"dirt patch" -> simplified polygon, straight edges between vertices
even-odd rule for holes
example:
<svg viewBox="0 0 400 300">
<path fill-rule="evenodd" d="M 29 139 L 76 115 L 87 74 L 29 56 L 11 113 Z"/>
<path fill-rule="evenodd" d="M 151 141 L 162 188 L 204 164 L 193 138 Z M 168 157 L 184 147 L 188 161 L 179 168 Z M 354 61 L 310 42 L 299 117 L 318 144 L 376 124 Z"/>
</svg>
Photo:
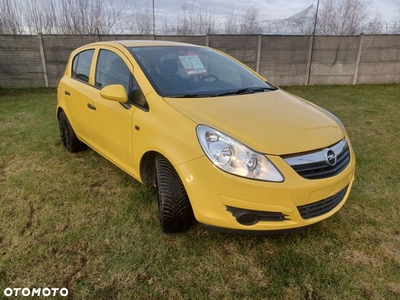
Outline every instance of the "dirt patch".
<svg viewBox="0 0 400 300">
<path fill-rule="evenodd" d="M 382 267 L 383 262 L 379 260 L 374 257 L 363 252 L 355 249 L 349 249 L 345 251 L 345 254 L 344 259 L 350 263 L 355 264 L 359 264 L 370 267 L 374 268 L 378 268 Z"/>
</svg>

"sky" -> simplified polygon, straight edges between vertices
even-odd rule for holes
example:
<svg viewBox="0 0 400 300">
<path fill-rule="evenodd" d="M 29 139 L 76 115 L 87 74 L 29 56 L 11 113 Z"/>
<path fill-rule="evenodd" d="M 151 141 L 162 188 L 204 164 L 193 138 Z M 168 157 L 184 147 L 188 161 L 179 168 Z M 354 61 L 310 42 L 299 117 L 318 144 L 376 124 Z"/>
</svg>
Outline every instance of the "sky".
<svg viewBox="0 0 400 300">
<path fill-rule="evenodd" d="M 156 19 L 164 18 L 168 16 L 174 16 L 176 12 L 181 10 L 182 4 L 185 1 L 189 4 L 193 1 L 196 5 L 200 4 L 212 7 L 216 14 L 222 18 L 223 18 L 232 10 L 237 13 L 249 7 L 254 7 L 259 8 L 258 21 L 284 19 L 288 18 L 312 5 L 316 6 L 318 0 L 232 0 L 152 0 L 116 0 L 119 1 L 126 1 L 129 3 L 143 3 L 151 8 L 154 1 L 156 15 Z M 400 22 L 400 0 L 365 0 L 371 2 L 371 11 L 374 15 L 376 11 L 379 13 L 383 22 L 391 22 L 395 21 Z M 324 0 L 320 0 L 321 5 Z"/>
</svg>

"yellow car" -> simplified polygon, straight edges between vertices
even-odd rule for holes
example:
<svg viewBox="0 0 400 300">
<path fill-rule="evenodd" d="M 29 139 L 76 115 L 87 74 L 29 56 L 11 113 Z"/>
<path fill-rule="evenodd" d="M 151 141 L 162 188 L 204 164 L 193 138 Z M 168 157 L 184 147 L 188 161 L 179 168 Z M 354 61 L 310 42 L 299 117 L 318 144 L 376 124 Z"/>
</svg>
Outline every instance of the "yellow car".
<svg viewBox="0 0 400 300">
<path fill-rule="evenodd" d="M 115 41 L 89 44 L 73 51 L 58 87 L 57 115 L 62 143 L 69 152 L 79 151 L 86 144 L 143 184 L 156 186 L 158 190 L 158 212 L 162 230 L 166 232 L 184 232 L 196 220 L 209 229 L 241 233 L 269 233 L 298 229 L 321 221 L 333 215 L 343 206 L 351 190 L 355 172 L 355 157 L 347 134 L 341 122 L 332 114 L 324 109 L 275 87 L 261 76 L 231 57 L 214 49 L 189 44 L 158 41 Z"/>
</svg>

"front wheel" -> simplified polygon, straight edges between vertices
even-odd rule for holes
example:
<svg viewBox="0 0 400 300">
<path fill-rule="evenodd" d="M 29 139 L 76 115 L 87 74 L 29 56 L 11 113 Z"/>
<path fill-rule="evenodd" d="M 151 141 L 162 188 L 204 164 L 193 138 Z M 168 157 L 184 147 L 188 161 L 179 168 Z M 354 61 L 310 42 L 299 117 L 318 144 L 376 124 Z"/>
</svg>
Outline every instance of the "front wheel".
<svg viewBox="0 0 400 300">
<path fill-rule="evenodd" d="M 162 231 L 166 233 L 171 233 L 182 232 L 188 229 L 192 224 L 194 220 L 194 217 L 191 205 L 187 194 L 182 182 L 174 168 L 166 158 L 157 154 L 155 163 L 156 163 L 157 186 L 158 192 L 158 213 Z"/>
</svg>

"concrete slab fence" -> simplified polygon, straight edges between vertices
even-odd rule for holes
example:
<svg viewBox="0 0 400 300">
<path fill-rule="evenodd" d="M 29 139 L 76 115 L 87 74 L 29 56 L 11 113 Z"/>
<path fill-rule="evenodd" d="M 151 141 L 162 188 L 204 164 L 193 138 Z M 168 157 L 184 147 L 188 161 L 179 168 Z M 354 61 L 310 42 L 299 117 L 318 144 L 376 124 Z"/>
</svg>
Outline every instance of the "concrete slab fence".
<svg viewBox="0 0 400 300">
<path fill-rule="evenodd" d="M 166 40 L 190 43 L 209 46 L 223 51 L 238 59 L 274 83 L 280 85 L 359 84 L 386 83 L 400 83 L 400 35 L 362 35 L 356 36 L 315 36 L 253 35 L 217 35 L 195 36 L 154 36 L 158 40 Z M 153 39 L 153 36 L 133 35 L 40 35 L 0 35 L 0 86 L 11 87 L 56 86 L 64 71 L 70 52 L 77 47 L 88 43 L 100 41 L 132 39 Z"/>
</svg>

